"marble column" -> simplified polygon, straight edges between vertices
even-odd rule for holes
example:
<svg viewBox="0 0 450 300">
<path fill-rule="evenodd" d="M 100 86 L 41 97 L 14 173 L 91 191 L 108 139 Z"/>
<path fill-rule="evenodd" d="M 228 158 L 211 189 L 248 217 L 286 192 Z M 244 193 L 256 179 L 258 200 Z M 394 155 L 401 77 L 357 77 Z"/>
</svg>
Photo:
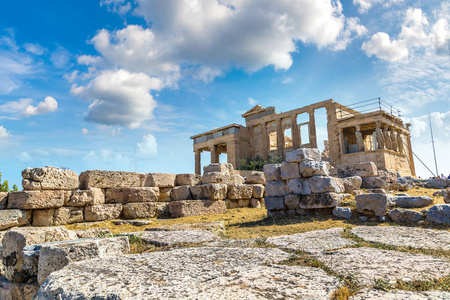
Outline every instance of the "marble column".
<svg viewBox="0 0 450 300">
<path fill-rule="evenodd" d="M 279 119 L 277 122 L 277 150 L 278 156 L 280 156 L 284 157 L 284 151 L 285 145 L 284 132 L 282 124 L 282 119 Z"/>
<path fill-rule="evenodd" d="M 358 152 L 364 152 L 364 142 L 362 134 L 360 131 L 360 125 L 356 125 L 356 131 L 355 133 L 356 139 L 358 150 Z"/>
<path fill-rule="evenodd" d="M 266 123 L 264 123 L 262 124 L 261 125 L 262 147 L 262 156 L 264 160 L 268 159 L 268 157 L 270 150 L 270 144 L 268 128 Z"/>
<path fill-rule="evenodd" d="M 201 175 L 201 152 L 203 151 L 197 150 L 195 150 L 195 174 Z"/>
<path fill-rule="evenodd" d="M 291 128 L 292 133 L 293 147 L 294 149 L 298 149 L 299 148 L 301 143 L 300 138 L 300 130 L 297 123 L 297 115 L 293 116 L 291 120 L 292 124 L 292 130 Z"/>
<path fill-rule="evenodd" d="M 217 151 L 217 146 L 212 146 L 208 149 L 210 149 L 211 157 L 211 164 L 218 163 L 219 163 L 219 155 Z"/>
<path fill-rule="evenodd" d="M 309 137 L 310 143 L 312 148 L 317 148 L 316 129 L 315 121 L 314 110 L 308 112 L 310 121 L 309 122 L 308 128 L 309 130 Z"/>
<path fill-rule="evenodd" d="M 385 141 L 384 135 L 381 128 L 381 122 L 377 120 L 376 125 L 377 126 L 375 132 L 376 132 L 377 148 L 378 149 L 385 149 Z"/>
<path fill-rule="evenodd" d="M 339 144 L 341 153 L 342 154 L 340 155 L 345 154 L 347 153 L 345 145 L 343 129 L 341 127 L 339 130 Z"/>
</svg>

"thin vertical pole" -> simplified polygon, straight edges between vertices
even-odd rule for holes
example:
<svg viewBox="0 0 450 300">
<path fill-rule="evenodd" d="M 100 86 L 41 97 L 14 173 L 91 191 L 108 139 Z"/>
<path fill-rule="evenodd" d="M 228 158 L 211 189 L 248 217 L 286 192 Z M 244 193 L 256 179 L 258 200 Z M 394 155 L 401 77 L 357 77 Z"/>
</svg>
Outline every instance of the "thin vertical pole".
<svg viewBox="0 0 450 300">
<path fill-rule="evenodd" d="M 439 175 L 437 162 L 435 150 L 435 143 L 433 135 L 431 120 L 431 117 L 430 112 L 428 107 L 429 122 L 430 126 L 430 130 L 432 141 L 430 142 L 432 142 L 434 158 L 435 162 L 436 174 L 437 178 Z"/>
</svg>

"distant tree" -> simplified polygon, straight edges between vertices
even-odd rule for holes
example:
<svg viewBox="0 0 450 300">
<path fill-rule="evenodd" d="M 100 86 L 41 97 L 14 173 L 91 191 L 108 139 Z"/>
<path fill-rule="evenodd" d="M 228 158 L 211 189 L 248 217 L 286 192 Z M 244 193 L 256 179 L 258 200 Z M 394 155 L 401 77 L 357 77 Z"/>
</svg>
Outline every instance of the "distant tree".
<svg viewBox="0 0 450 300">
<path fill-rule="evenodd" d="M 0 192 L 7 192 L 18 191 L 18 188 L 16 184 L 14 184 L 12 190 L 9 189 L 9 184 L 6 180 L 2 182 L 1 178 L 2 176 L 0 171 Z"/>
<path fill-rule="evenodd" d="M 239 170 L 264 171 L 263 170 L 264 165 L 269 164 L 274 164 L 283 162 L 283 158 L 279 156 L 277 156 L 269 155 L 268 159 L 264 160 L 263 158 L 258 155 L 254 157 L 254 158 L 250 156 L 244 157 L 246 158 L 241 159 L 238 169 Z"/>
</svg>

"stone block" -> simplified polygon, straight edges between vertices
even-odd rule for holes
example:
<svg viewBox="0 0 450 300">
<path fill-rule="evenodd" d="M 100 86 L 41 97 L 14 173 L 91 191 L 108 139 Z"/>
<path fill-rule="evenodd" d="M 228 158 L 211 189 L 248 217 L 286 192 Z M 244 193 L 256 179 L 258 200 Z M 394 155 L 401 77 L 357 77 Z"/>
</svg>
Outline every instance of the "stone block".
<svg viewBox="0 0 450 300">
<path fill-rule="evenodd" d="M 36 278 L 31 278 L 28 282 L 24 283 L 14 283 L 10 282 L 4 277 L 0 275 L 0 299 L 5 300 L 33 300 L 33 298 L 38 291 L 40 287 L 38 283 Z"/>
<path fill-rule="evenodd" d="M 58 208 L 63 206 L 68 195 L 63 191 L 22 191 L 18 192 L 11 192 L 8 197 L 8 209 L 39 209 Z"/>
<path fill-rule="evenodd" d="M 401 209 L 395 209 L 390 211 L 389 211 L 387 215 L 393 221 L 399 223 L 416 223 L 424 219 L 424 217 L 422 213 L 417 211 Z"/>
<path fill-rule="evenodd" d="M 201 175 L 193 174 L 177 174 L 176 177 L 176 184 L 177 186 L 181 186 L 185 185 L 192 186 L 201 184 L 202 178 L 202 176 Z"/>
<path fill-rule="evenodd" d="M 449 184 L 450 180 L 443 178 L 433 178 L 435 179 L 431 179 L 426 183 L 426 187 L 429 188 L 441 189 L 445 188 L 450 185 Z"/>
<path fill-rule="evenodd" d="M 92 187 L 99 188 L 129 187 L 139 187 L 141 182 L 139 174 L 135 172 L 115 171 L 92 170 L 88 170 L 81 173 L 79 178 L 80 182 L 80 189 L 84 190 L 88 189 Z"/>
<path fill-rule="evenodd" d="M 342 165 L 337 167 L 337 171 L 339 176 L 342 177 L 357 176 L 364 177 L 373 177 L 378 176 L 378 170 L 376 166 L 373 162 L 364 162 L 362 163 L 355 164 L 349 165 Z"/>
<path fill-rule="evenodd" d="M 362 182 L 362 178 L 359 176 L 352 176 L 344 178 L 349 181 L 353 186 L 353 190 L 359 190 L 361 187 Z"/>
<path fill-rule="evenodd" d="M 450 204 L 437 204 L 439 205 L 435 205 L 428 210 L 426 216 L 427 221 L 431 223 L 438 224 L 450 224 Z"/>
<path fill-rule="evenodd" d="M 287 181 L 287 183 L 288 193 L 293 194 L 302 195 L 306 195 L 311 193 L 311 189 L 310 188 L 307 180 L 305 179 L 292 179 Z"/>
<path fill-rule="evenodd" d="M 252 198 L 264 198 L 265 189 L 264 185 L 260 184 L 253 184 L 249 186 L 252 186 Z"/>
<path fill-rule="evenodd" d="M 266 178 L 264 174 L 264 172 L 252 172 L 252 173 L 248 175 L 245 181 L 245 184 L 260 184 L 265 185 L 266 183 Z"/>
<path fill-rule="evenodd" d="M 52 226 L 53 224 L 53 218 L 55 210 L 56 209 L 47 209 L 43 210 L 33 210 L 33 223 L 32 221 L 33 226 Z"/>
<path fill-rule="evenodd" d="M 352 212 L 350 208 L 348 207 L 342 207 L 336 206 L 333 210 L 332 214 L 338 218 L 343 219 L 350 219 L 352 216 Z"/>
<path fill-rule="evenodd" d="M 76 223 L 80 223 L 84 221 L 84 217 L 83 212 L 84 211 L 83 207 L 60 207 L 62 208 L 55 209 L 53 217 L 53 225 L 57 226 L 58 225 L 63 225 Z"/>
<path fill-rule="evenodd" d="M 368 189 L 380 188 L 385 189 L 388 187 L 388 184 L 383 180 L 379 177 L 363 177 L 362 180 L 361 188 Z"/>
<path fill-rule="evenodd" d="M 203 172 L 205 174 L 210 172 L 214 172 L 227 173 L 231 175 L 234 174 L 234 168 L 232 164 L 228 163 L 215 163 L 217 164 L 212 164 L 205 166 L 204 165 Z"/>
<path fill-rule="evenodd" d="M 150 202 L 154 202 L 158 201 L 160 194 L 160 189 L 157 187 L 132 187 L 130 188 L 123 188 L 124 200 L 123 204 L 124 203 Z"/>
<path fill-rule="evenodd" d="M 271 197 L 272 196 L 283 196 L 289 193 L 288 192 L 288 191 L 286 183 L 283 181 L 271 181 L 266 183 L 265 189 L 267 196 Z"/>
<path fill-rule="evenodd" d="M 299 178 L 301 177 L 300 173 L 299 164 L 297 163 L 291 163 L 285 162 L 281 164 L 280 173 L 282 181 L 283 180 L 287 180 L 292 179 Z"/>
<path fill-rule="evenodd" d="M 286 153 L 286 161 L 289 162 L 300 162 L 308 160 L 309 161 L 320 161 L 321 159 L 321 154 L 318 148 L 301 148 L 296 150 Z"/>
<path fill-rule="evenodd" d="M 157 215 L 159 217 L 170 217 L 169 202 L 159 202 L 161 203 L 156 203 Z"/>
<path fill-rule="evenodd" d="M 300 195 L 289 194 L 284 197 L 284 203 L 286 207 L 290 210 L 295 210 L 299 208 L 299 204 L 301 199 Z"/>
<path fill-rule="evenodd" d="M 250 199 L 229 199 L 225 202 L 227 202 L 227 207 L 228 209 L 241 208 L 249 207 L 250 203 Z"/>
<path fill-rule="evenodd" d="M 128 254 L 130 250 L 129 242 L 126 236 L 101 239 L 90 239 L 70 241 L 65 241 L 45 244 L 41 245 L 40 250 L 38 268 L 38 274 L 37 278 L 39 284 L 43 284 L 45 280 L 51 273 L 61 269 L 70 263 L 80 261 L 96 258 L 115 257 L 121 255 Z"/>
<path fill-rule="evenodd" d="M 352 193 L 354 189 L 352 184 L 348 179 L 344 178 L 342 178 L 342 182 L 344 187 L 344 192 L 347 193 Z"/>
<path fill-rule="evenodd" d="M 89 228 L 91 229 L 80 230 L 76 230 L 74 231 L 79 239 L 92 238 L 102 238 L 106 236 L 112 236 L 112 231 L 111 233 L 110 229 L 104 228 Z"/>
<path fill-rule="evenodd" d="M 278 181 L 282 180 L 281 175 L 281 164 L 268 164 L 263 166 L 263 168 L 266 181 Z"/>
<path fill-rule="evenodd" d="M 185 200 L 191 200 L 192 198 L 192 196 L 190 190 L 190 186 L 186 185 L 181 185 L 183 186 L 179 186 L 175 187 L 172 189 L 170 197 L 172 201 Z"/>
<path fill-rule="evenodd" d="M 179 217 L 194 216 L 200 215 L 223 214 L 226 212 L 226 202 L 221 200 L 214 201 L 210 200 L 184 200 L 182 201 L 173 201 L 169 203 L 169 208 L 171 216 L 175 218 Z"/>
<path fill-rule="evenodd" d="M 22 183 L 23 190 L 42 190 L 41 183 L 39 182 L 33 181 L 29 179 L 24 179 L 23 178 Z"/>
<path fill-rule="evenodd" d="M 227 189 L 228 189 L 227 196 L 228 194 L 228 199 L 236 200 L 239 199 L 248 199 L 252 198 L 253 191 L 253 187 L 250 185 L 243 185 L 245 184 L 240 185 L 230 184 Z"/>
<path fill-rule="evenodd" d="M 0 192 L 0 209 L 5 209 L 7 206 L 8 193 L 6 192 Z"/>
<path fill-rule="evenodd" d="M 270 197 L 265 197 L 265 207 L 268 211 L 277 210 L 286 210 L 287 208 L 284 203 L 284 197 L 280 197 L 268 196 Z"/>
<path fill-rule="evenodd" d="M 232 183 L 232 179 L 229 173 L 221 172 L 209 172 L 204 174 L 202 178 L 202 183 L 203 185 L 213 183 L 230 184 Z"/>
<path fill-rule="evenodd" d="M 78 189 L 79 185 L 79 180 L 78 175 L 76 172 L 69 170 L 64 170 L 54 167 L 50 167 L 48 166 L 43 168 L 28 168 L 22 171 L 22 177 L 35 182 L 39 182 L 42 190 L 74 190 Z"/>
<path fill-rule="evenodd" d="M 300 166 L 300 170 L 301 176 L 306 178 L 309 177 L 320 175 L 321 176 L 329 176 L 329 162 L 323 161 L 302 161 L 299 166 Z"/>
<path fill-rule="evenodd" d="M 171 201 L 171 193 L 173 189 L 174 188 L 166 187 L 160 187 L 159 190 L 159 195 L 158 202 L 167 202 Z"/>
<path fill-rule="evenodd" d="M 13 227 L 23 226 L 28 224 L 28 219 L 26 215 L 25 211 L 20 210 L 16 209 L 11 209 L 9 210 L 0 210 L 0 230 L 5 230 L 10 228 Z"/>
<path fill-rule="evenodd" d="M 388 210 L 392 208 L 395 204 L 395 200 L 392 196 L 385 194 L 377 193 L 372 194 L 362 194 L 355 197 L 355 202 L 356 200 L 357 207 L 356 211 L 360 213 L 372 213 L 376 216 L 384 216 Z"/>
<path fill-rule="evenodd" d="M 255 208 L 261 208 L 262 206 L 261 199 L 257 199 L 254 198 L 250 199 L 250 207 Z"/>
<path fill-rule="evenodd" d="M 431 197 L 425 196 L 402 196 L 400 197 L 396 197 L 395 200 L 395 204 L 397 207 L 404 208 L 420 208 L 428 206 L 432 204 L 433 204 L 433 200 Z"/>
<path fill-rule="evenodd" d="M 126 195 L 124 192 L 124 188 L 110 188 L 105 190 L 105 201 L 107 204 L 114 203 L 125 203 L 126 201 Z"/>
<path fill-rule="evenodd" d="M 320 194 L 301 195 L 301 201 L 300 199 L 299 208 L 302 209 L 312 209 L 331 208 L 336 206 L 339 205 L 342 198 L 342 195 L 335 193 L 322 193 Z"/>
<path fill-rule="evenodd" d="M 157 216 L 157 207 L 156 203 L 152 202 L 142 202 L 138 203 L 128 203 L 124 205 L 123 206 L 123 217 L 127 219 L 133 219 L 152 218 Z"/>
<path fill-rule="evenodd" d="M 86 206 L 84 209 L 85 220 L 88 221 L 100 221 L 116 219 L 121 215 L 122 209 L 123 209 L 122 204 L 103 204 L 105 205 L 90 206 Z"/>
<path fill-rule="evenodd" d="M 64 205 L 65 206 L 77 206 L 96 205 L 100 205 L 105 203 L 105 196 L 100 188 L 90 188 L 86 190 L 80 190 L 74 191 L 69 199 Z"/>
<path fill-rule="evenodd" d="M 397 179 L 397 172 L 394 172 L 382 170 L 378 170 L 378 177 L 379 177 L 384 181 L 388 183 L 392 183 L 396 181 Z"/>
<path fill-rule="evenodd" d="M 190 188 L 192 196 L 193 199 L 198 200 L 222 200 L 226 198 L 227 196 L 227 185 L 225 184 L 209 184 L 205 185 L 202 185 L 194 186 Z"/>
<path fill-rule="evenodd" d="M 233 176 L 232 174 L 232 184 L 241 185 L 245 183 L 245 178 L 238 174 L 234 174 Z"/>
<path fill-rule="evenodd" d="M 176 174 L 166 173 L 146 173 L 145 175 L 143 187 L 173 187 L 175 186 Z"/>
<path fill-rule="evenodd" d="M 2 240 L 2 247 L 3 264 L 5 267 L 5 277 L 12 282 L 26 282 L 30 277 L 38 275 L 37 274 L 38 251 L 36 252 L 35 246 L 44 243 L 57 241 L 78 239 L 76 233 L 67 229 L 58 227 L 47 227 L 43 228 L 29 227 L 24 227 L 20 228 L 12 228 L 5 234 Z"/>
<path fill-rule="evenodd" d="M 341 179 L 340 178 L 323 176 L 314 176 L 307 179 L 308 184 L 311 190 L 311 193 L 325 193 L 329 192 L 336 193 L 342 193 L 345 191 L 344 186 Z"/>
</svg>

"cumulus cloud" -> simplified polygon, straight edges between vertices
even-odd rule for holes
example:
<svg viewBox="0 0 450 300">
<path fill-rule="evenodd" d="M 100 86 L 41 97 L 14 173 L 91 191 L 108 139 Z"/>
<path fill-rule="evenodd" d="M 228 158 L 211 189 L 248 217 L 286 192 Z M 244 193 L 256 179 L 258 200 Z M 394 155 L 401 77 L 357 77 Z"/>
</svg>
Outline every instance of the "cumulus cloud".
<svg viewBox="0 0 450 300">
<path fill-rule="evenodd" d="M 164 86 L 161 80 L 157 78 L 153 78 L 143 73 L 132 73 L 125 70 L 118 70 L 114 71 L 103 71 L 85 86 L 72 85 L 71 93 L 93 102 L 89 106 L 89 110 L 86 121 L 107 125 L 119 125 L 134 129 L 139 127 L 143 122 L 152 118 L 152 113 L 157 104 L 150 93 L 153 90 L 159 90 Z"/>
<path fill-rule="evenodd" d="M 152 134 L 148 134 L 142 138 L 142 141 L 136 145 L 136 157 L 141 158 L 151 158 L 157 156 L 157 142 L 155 138 Z"/>
<path fill-rule="evenodd" d="M 380 4 L 384 7 L 389 7 L 393 4 L 404 2 L 404 0 L 353 0 L 353 4 L 356 6 L 360 6 L 358 8 L 358 12 L 361 13 L 367 13 L 372 7 L 372 6 Z"/>
<path fill-rule="evenodd" d="M 408 50 L 405 45 L 396 40 L 391 41 L 389 35 L 383 32 L 378 32 L 371 37 L 370 41 L 362 43 L 362 51 L 363 49 L 368 57 L 374 55 L 381 59 L 393 62 L 405 58 L 408 54 Z"/>
<path fill-rule="evenodd" d="M 26 106 L 22 113 L 20 115 L 24 117 L 29 117 L 35 115 L 40 115 L 56 111 L 58 106 L 58 102 L 52 97 L 51 96 L 47 96 L 44 100 L 44 101 L 39 102 L 36 106 L 30 105 Z"/>
<path fill-rule="evenodd" d="M 2 126 L 0 126 L 0 139 L 4 139 L 10 136 L 10 135 L 6 129 L 7 128 L 5 128 Z"/>
</svg>

